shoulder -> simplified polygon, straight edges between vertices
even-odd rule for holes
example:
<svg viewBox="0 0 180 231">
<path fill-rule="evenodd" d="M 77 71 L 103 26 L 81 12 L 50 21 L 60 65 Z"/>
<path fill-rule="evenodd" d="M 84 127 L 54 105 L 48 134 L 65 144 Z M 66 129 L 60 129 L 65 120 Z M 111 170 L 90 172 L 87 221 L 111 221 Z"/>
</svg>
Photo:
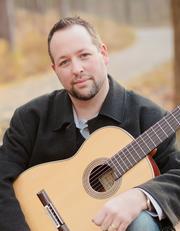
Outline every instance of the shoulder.
<svg viewBox="0 0 180 231">
<path fill-rule="evenodd" d="M 29 111 L 27 112 L 33 111 L 39 113 L 41 113 L 41 111 L 44 111 L 51 107 L 53 107 L 56 102 L 57 104 L 57 101 L 63 101 L 64 98 L 66 93 L 65 90 L 57 90 L 47 94 L 45 94 L 36 98 L 35 98 L 28 102 L 18 108 L 17 107 L 17 111 L 24 112 Z"/>
<path fill-rule="evenodd" d="M 132 113 L 136 113 L 144 115 L 149 114 L 149 113 L 154 115 L 154 113 L 157 114 L 157 117 L 162 117 L 166 112 L 162 107 L 146 97 L 143 96 L 139 94 L 132 90 L 127 89 L 120 85 L 118 81 L 117 83 L 115 80 L 110 79 L 110 84 L 113 94 L 115 98 L 118 98 L 118 103 L 121 99 L 121 102 L 125 111 Z"/>
<path fill-rule="evenodd" d="M 67 96 L 67 94 L 65 90 L 57 90 L 47 94 L 43 95 L 33 99 L 32 100 L 17 108 L 15 111 L 12 119 L 18 119 L 26 121 L 30 121 L 31 124 L 33 120 L 37 122 L 40 120 L 44 120 L 51 114 L 53 115 L 57 106 L 57 105 L 61 105 L 63 108 L 64 100 Z"/>
<path fill-rule="evenodd" d="M 151 126 L 158 121 L 164 116 L 167 114 L 167 111 L 164 109 L 162 107 L 151 100 L 145 97 L 138 94 L 133 91 L 126 90 L 126 104 L 125 102 L 126 113 L 127 117 L 130 117 L 138 123 L 141 129 L 141 133 L 142 132 Z"/>
<path fill-rule="evenodd" d="M 131 110 L 137 110 L 140 112 L 138 113 L 147 114 L 151 113 L 150 114 L 154 115 L 154 113 L 160 116 L 161 117 L 165 114 L 166 114 L 167 111 L 164 109 L 162 107 L 151 100 L 150 99 L 138 94 L 138 93 L 135 92 L 130 90 L 126 90 L 126 96 L 127 104 L 131 106 Z"/>
</svg>

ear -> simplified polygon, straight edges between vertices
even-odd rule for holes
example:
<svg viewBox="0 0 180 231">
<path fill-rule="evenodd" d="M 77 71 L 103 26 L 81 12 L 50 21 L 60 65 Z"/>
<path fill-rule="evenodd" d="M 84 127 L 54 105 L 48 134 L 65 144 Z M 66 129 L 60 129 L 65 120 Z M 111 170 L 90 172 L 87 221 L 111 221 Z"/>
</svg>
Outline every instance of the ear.
<svg viewBox="0 0 180 231">
<path fill-rule="evenodd" d="M 52 62 L 51 66 L 54 71 L 55 71 L 55 64 L 53 63 Z"/>
<path fill-rule="evenodd" d="M 104 59 L 104 61 L 106 65 L 109 63 L 109 58 L 107 46 L 103 43 L 102 43 L 100 48 L 100 52 L 102 55 Z"/>
</svg>

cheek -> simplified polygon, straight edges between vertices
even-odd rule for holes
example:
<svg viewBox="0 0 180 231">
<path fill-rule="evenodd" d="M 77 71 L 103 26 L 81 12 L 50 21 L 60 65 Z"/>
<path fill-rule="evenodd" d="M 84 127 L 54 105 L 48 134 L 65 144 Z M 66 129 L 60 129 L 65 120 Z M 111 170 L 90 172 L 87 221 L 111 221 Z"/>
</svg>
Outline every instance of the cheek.
<svg viewBox="0 0 180 231">
<path fill-rule="evenodd" d="M 100 60 L 96 58 L 96 59 L 91 60 L 91 62 L 87 63 L 88 64 L 84 66 L 84 69 L 88 72 L 90 72 L 95 73 L 100 71 L 98 70 L 100 70 L 102 65 L 101 64 Z"/>
<path fill-rule="evenodd" d="M 105 71 L 107 67 L 106 64 L 103 59 L 98 59 L 93 63 L 92 68 L 94 71 L 94 72 L 99 73 L 104 73 L 104 71 Z"/>
<path fill-rule="evenodd" d="M 59 80 L 63 86 L 65 88 L 69 88 L 69 87 L 71 84 L 71 76 L 69 72 L 67 71 L 59 71 L 61 72 L 56 72 L 57 75 Z"/>
</svg>

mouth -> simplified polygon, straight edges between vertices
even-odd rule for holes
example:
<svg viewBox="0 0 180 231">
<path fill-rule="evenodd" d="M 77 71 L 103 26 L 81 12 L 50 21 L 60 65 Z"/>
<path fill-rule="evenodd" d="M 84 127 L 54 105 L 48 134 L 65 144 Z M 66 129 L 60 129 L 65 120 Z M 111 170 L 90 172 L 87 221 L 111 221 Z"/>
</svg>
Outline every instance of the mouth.
<svg viewBox="0 0 180 231">
<path fill-rule="evenodd" d="M 87 83 L 87 82 L 91 80 L 91 78 L 81 78 L 83 79 L 78 79 L 73 82 L 73 85 L 75 85 L 79 87 L 84 87 Z"/>
<path fill-rule="evenodd" d="M 82 79 L 75 81 L 74 84 L 79 84 L 84 83 L 89 80 L 87 79 Z"/>
<path fill-rule="evenodd" d="M 79 88 L 82 88 L 87 86 L 87 82 L 90 80 L 79 80 L 75 82 L 74 85 L 75 86 Z"/>
</svg>

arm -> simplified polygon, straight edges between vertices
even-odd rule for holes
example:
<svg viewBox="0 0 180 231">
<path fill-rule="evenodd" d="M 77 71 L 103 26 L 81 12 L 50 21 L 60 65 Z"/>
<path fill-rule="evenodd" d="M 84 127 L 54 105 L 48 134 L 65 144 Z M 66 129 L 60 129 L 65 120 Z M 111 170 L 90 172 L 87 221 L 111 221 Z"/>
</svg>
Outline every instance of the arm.
<svg viewBox="0 0 180 231">
<path fill-rule="evenodd" d="M 149 193 L 158 203 L 162 209 L 164 213 L 169 219 L 173 225 L 176 225 L 180 216 L 179 202 L 180 200 L 180 153 L 175 149 L 174 144 L 175 140 L 175 136 L 173 136 L 161 145 L 159 146 L 157 155 L 154 158 L 161 172 L 161 175 L 139 186 L 142 189 Z"/>
<path fill-rule="evenodd" d="M 165 215 L 174 226 L 176 224 L 180 216 L 180 210 L 178 205 L 180 200 L 180 152 L 177 150 L 175 145 L 176 139 L 175 135 L 174 134 L 157 147 L 157 153 L 153 157 L 160 171 L 161 175 L 137 187 L 141 188 L 150 194 L 157 202 L 163 211 Z M 133 95 L 131 98 L 133 102 L 134 108 L 133 106 L 134 114 L 137 116 L 130 121 L 129 126 L 134 137 L 136 137 L 146 130 L 156 122 L 160 120 L 167 112 L 157 106 L 157 105 L 146 99 L 136 95 Z M 133 134 L 133 131 L 138 131 L 137 134 Z M 135 119 L 137 123 L 133 123 L 133 119 Z M 138 123 L 138 126 L 135 124 Z"/>
<path fill-rule="evenodd" d="M 171 137 L 158 147 L 158 153 L 153 157 L 161 172 L 161 175 L 139 186 L 138 187 L 149 193 L 157 202 L 160 206 L 162 210 L 165 215 L 171 222 L 174 226 L 176 224 L 180 215 L 179 203 L 180 197 L 180 156 L 179 152 L 175 149 L 175 136 L 171 136 Z M 95 224 L 99 225 L 103 225 L 108 223 L 108 221 L 110 225 L 117 216 L 120 220 L 120 222 L 124 227 L 118 230 L 125 230 L 128 225 L 136 218 L 143 209 L 148 209 L 144 207 L 145 198 L 139 193 L 133 189 L 131 189 L 124 193 L 119 195 L 115 198 L 109 200 L 98 214 L 95 215 L 94 220 Z M 124 120 L 121 126 L 129 132 L 135 137 L 139 136 L 142 132 L 146 130 L 156 122 L 161 119 L 165 112 L 157 107 L 157 106 L 146 100 L 141 98 L 134 97 L 132 101 L 128 103 L 129 97 L 126 103 L 127 108 L 125 117 L 129 119 Z M 123 203 L 122 198 L 127 201 L 130 201 L 131 207 L 127 204 Z M 139 201 L 139 204 L 136 204 L 136 201 Z M 126 213 L 126 216 L 122 215 Z"/>
<path fill-rule="evenodd" d="M 109 225 L 114 224 L 118 227 L 118 231 L 124 231 L 135 218 L 144 210 L 148 209 L 147 200 L 143 192 L 137 188 L 134 188 L 122 193 L 114 198 L 110 199 L 103 207 L 95 216 L 93 220 L 96 225 L 101 226 L 102 230 L 106 230 Z M 173 223 L 172 218 L 178 214 L 174 213 L 174 208 L 172 204 L 172 213 L 168 214 L 165 211 L 163 204 L 163 201 L 169 208 L 171 205 L 171 199 L 173 204 L 175 199 L 178 207 L 178 193 L 176 198 L 170 189 L 171 187 L 179 188 L 179 183 L 175 181 L 170 184 L 165 180 L 161 182 L 157 182 L 157 187 L 162 184 L 165 188 L 169 186 L 169 189 L 166 193 L 166 190 L 158 191 L 158 196 L 156 197 L 152 194 L 156 190 L 155 186 L 151 186 L 151 182 L 156 181 L 156 178 L 138 187 L 142 188 L 152 196 L 158 203 L 163 212 L 169 219 L 175 226 L 176 221 Z M 162 204 L 160 204 L 159 200 L 162 200 Z M 147 190 L 147 186 L 149 186 L 149 191 Z M 163 177 L 167 174 L 162 174 Z M 175 175 L 174 177 L 176 177 L 176 173 Z M 178 178 L 178 173 L 177 176 Z"/>
<path fill-rule="evenodd" d="M 21 211 L 19 204 L 15 197 L 14 193 L 13 186 L 12 187 L 13 182 L 19 174 L 27 168 L 28 161 L 29 159 L 31 146 L 29 137 L 27 133 L 20 114 L 20 111 L 16 111 L 10 123 L 10 128 L 6 132 L 3 140 L 3 144 L 0 148 L 0 230 L 7 231 L 30 231 L 25 221 L 24 216 Z"/>
</svg>

